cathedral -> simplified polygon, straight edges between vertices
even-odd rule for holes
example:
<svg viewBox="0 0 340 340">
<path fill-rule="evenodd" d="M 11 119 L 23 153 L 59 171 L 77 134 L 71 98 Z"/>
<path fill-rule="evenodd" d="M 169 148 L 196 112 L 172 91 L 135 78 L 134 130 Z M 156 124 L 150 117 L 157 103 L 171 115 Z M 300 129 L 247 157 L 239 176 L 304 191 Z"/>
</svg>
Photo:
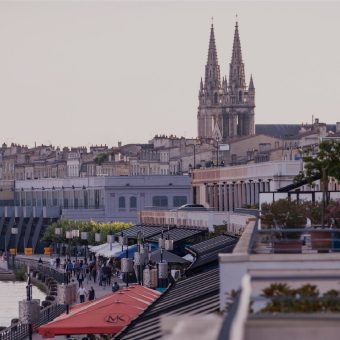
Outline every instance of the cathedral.
<svg viewBox="0 0 340 340">
<path fill-rule="evenodd" d="M 212 138 L 218 140 L 227 142 L 228 140 L 255 134 L 254 124 L 255 90 L 252 77 L 251 75 L 248 87 L 246 83 L 244 65 L 242 58 L 242 54 L 239 34 L 238 23 L 236 22 L 231 60 L 229 68 L 229 80 L 226 76 L 221 79 L 216 46 L 213 23 L 211 27 L 207 63 L 205 67 L 205 75 L 204 82 L 201 77 L 199 94 L 198 121 L 198 138 Z"/>
</svg>

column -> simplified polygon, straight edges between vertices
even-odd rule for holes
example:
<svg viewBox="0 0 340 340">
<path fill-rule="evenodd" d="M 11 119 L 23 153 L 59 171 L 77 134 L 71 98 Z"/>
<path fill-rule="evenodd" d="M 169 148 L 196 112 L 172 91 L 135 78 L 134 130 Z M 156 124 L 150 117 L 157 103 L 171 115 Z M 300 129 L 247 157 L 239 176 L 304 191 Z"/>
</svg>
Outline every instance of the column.
<svg viewBox="0 0 340 340">
<path fill-rule="evenodd" d="M 231 210 L 234 211 L 235 207 L 235 182 L 233 182 L 231 186 Z"/>
<path fill-rule="evenodd" d="M 226 183 L 224 181 L 223 185 L 224 189 L 224 205 L 223 209 L 224 211 L 228 211 L 228 187 Z"/>
<path fill-rule="evenodd" d="M 240 202 L 240 206 L 241 208 L 244 204 L 245 195 L 244 190 L 244 181 L 240 181 L 240 195 L 241 201 L 240 199 L 241 204 Z"/>
<path fill-rule="evenodd" d="M 224 188 L 223 183 L 221 186 L 219 183 L 219 211 L 223 211 L 224 209 Z"/>
<path fill-rule="evenodd" d="M 218 190 L 219 188 L 217 184 L 218 183 L 214 183 L 214 202 L 215 200 L 214 204 L 215 202 L 214 207 L 216 211 L 218 211 L 219 203 L 219 194 Z"/>
<path fill-rule="evenodd" d="M 229 184 L 227 184 L 227 196 L 228 194 L 227 198 L 228 206 L 228 211 L 231 211 L 232 209 L 232 205 L 231 201 L 232 203 L 231 194 L 232 196 L 231 189 L 231 185 Z"/>
<path fill-rule="evenodd" d="M 253 195 L 252 184 L 252 180 L 249 180 L 249 204 L 252 205 L 253 203 Z"/>
<path fill-rule="evenodd" d="M 204 183 L 204 188 L 205 202 L 208 206 L 209 204 L 209 195 L 208 191 L 209 187 L 208 187 L 207 183 Z"/>
</svg>

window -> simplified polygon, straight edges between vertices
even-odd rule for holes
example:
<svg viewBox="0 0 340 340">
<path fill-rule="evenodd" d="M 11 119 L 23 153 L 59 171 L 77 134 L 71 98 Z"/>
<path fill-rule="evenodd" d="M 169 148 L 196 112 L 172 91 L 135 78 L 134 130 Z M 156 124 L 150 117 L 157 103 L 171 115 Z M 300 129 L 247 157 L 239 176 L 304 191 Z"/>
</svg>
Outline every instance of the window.
<svg viewBox="0 0 340 340">
<path fill-rule="evenodd" d="M 130 209 L 137 209 L 137 198 L 133 196 L 131 197 L 130 198 Z"/>
<path fill-rule="evenodd" d="M 125 209 L 125 197 L 119 197 L 119 209 Z"/>
<path fill-rule="evenodd" d="M 179 207 L 183 205 L 187 204 L 187 197 L 185 196 L 174 196 L 173 199 L 173 206 L 175 207 Z"/>
<path fill-rule="evenodd" d="M 154 196 L 152 200 L 153 206 L 156 207 L 167 207 L 168 205 L 168 197 L 166 196 Z"/>
</svg>

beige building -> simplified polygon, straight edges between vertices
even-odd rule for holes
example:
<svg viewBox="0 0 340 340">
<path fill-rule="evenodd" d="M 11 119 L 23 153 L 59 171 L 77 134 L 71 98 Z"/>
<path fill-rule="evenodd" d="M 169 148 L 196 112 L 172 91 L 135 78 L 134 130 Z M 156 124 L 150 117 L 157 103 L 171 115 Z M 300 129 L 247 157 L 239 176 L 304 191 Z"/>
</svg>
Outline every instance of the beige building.
<svg viewBox="0 0 340 340">
<path fill-rule="evenodd" d="M 245 206 L 253 206 L 258 204 L 259 200 L 259 193 L 264 192 L 275 191 L 280 188 L 293 183 L 294 178 L 302 169 L 302 161 L 284 161 L 280 160 L 267 162 L 217 168 L 200 170 L 194 170 L 192 177 L 193 202 L 218 211 L 232 211 L 236 208 L 241 208 Z"/>
</svg>

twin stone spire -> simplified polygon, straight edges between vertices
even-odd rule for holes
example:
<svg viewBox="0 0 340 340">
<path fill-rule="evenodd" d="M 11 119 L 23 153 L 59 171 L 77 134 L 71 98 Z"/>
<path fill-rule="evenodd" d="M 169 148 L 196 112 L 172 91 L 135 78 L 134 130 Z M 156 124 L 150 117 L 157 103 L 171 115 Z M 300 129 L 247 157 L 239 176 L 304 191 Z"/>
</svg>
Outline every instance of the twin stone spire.
<svg viewBox="0 0 340 340">
<path fill-rule="evenodd" d="M 254 134 L 254 119 L 255 97 L 255 90 L 252 77 L 251 75 L 248 88 L 246 84 L 244 66 L 242 55 L 238 24 L 236 21 L 234 36 L 232 54 L 229 70 L 229 79 L 227 82 L 227 77 L 223 77 L 221 82 L 220 69 L 217 53 L 214 28 L 211 24 L 207 63 L 205 67 L 205 72 L 204 83 L 202 77 L 201 80 L 199 94 L 198 123 L 198 137 L 225 140 Z"/>
</svg>

